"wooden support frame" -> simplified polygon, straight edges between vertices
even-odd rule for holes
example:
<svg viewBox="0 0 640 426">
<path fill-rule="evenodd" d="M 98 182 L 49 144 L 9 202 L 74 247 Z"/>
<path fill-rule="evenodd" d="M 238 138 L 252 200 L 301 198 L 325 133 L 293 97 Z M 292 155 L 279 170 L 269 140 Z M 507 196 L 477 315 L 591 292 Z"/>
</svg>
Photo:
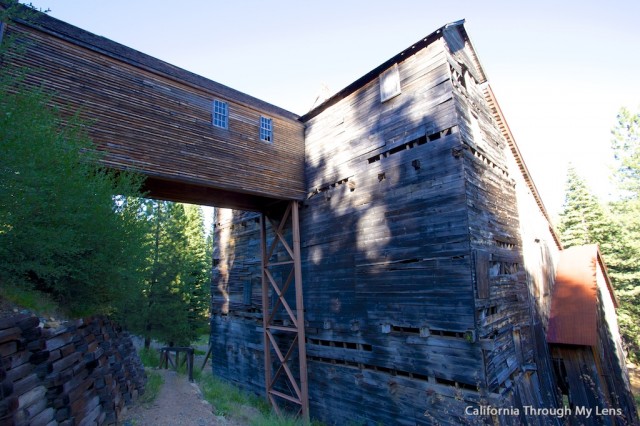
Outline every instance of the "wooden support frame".
<svg viewBox="0 0 640 426">
<path fill-rule="evenodd" d="M 168 369 L 169 363 L 177 371 L 180 366 L 180 358 L 179 354 L 184 351 L 185 357 L 182 364 L 186 363 L 189 382 L 193 382 L 194 349 L 191 347 L 164 347 L 160 349 L 160 363 L 159 368 L 163 368 Z M 175 351 L 175 363 L 171 358 L 170 353 Z"/>
<path fill-rule="evenodd" d="M 290 201 L 282 216 L 275 218 L 263 213 L 261 217 L 262 284 L 263 327 L 266 393 L 269 401 L 279 415 L 282 415 L 281 405 L 298 406 L 298 414 L 308 423 L 309 413 L 305 329 L 302 282 L 300 244 L 299 209 L 297 201 Z M 267 243 L 267 223 L 274 233 L 272 241 Z M 285 253 L 286 260 L 272 260 L 274 253 Z M 296 354 L 298 359 L 297 377 L 291 368 Z M 273 270 L 286 271 L 279 282 Z M 285 231 L 287 224 L 291 225 L 291 244 Z M 276 298 L 272 306 L 270 294 L 275 294 Z M 289 293 L 292 282 L 294 294 Z M 283 248 L 276 252 L 277 247 Z"/>
</svg>

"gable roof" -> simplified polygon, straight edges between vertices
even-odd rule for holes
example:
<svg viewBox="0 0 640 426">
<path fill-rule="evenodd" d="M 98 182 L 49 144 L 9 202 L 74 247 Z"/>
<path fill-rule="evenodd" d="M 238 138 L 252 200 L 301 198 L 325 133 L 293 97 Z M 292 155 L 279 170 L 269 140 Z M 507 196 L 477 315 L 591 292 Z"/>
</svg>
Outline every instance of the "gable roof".
<svg viewBox="0 0 640 426">
<path fill-rule="evenodd" d="M 557 247 L 562 248 L 560 238 L 554 227 L 550 216 L 545 207 L 538 190 L 535 185 L 502 111 L 491 88 L 484 68 L 480 62 L 475 48 L 468 35 L 464 26 L 465 20 L 463 19 L 445 25 L 441 27 L 375 68 L 306 113 L 299 119 L 303 123 L 318 115 L 375 79 L 384 71 L 396 63 L 401 62 L 418 52 L 439 38 L 445 36 L 447 43 L 455 43 L 456 38 L 462 41 L 463 45 L 450 46 L 453 52 L 459 52 L 467 48 L 469 61 L 473 65 L 476 81 L 483 86 L 484 96 L 500 131 L 507 142 L 525 182 L 541 212 L 548 222 L 551 234 Z M 456 33 L 458 37 L 446 37 Z"/>
<path fill-rule="evenodd" d="M 211 92 L 228 99 L 232 99 L 236 102 L 274 114 L 292 120 L 299 120 L 298 115 L 262 100 L 159 59 L 104 37 L 95 34 L 21 4 L 17 4 L 17 7 L 27 12 L 28 19 L 13 17 L 13 21 L 20 24 L 54 36 L 69 43 L 85 48 L 164 77 Z M 9 0 L 0 0 L 0 9 L 5 9 L 12 4 Z"/>
<path fill-rule="evenodd" d="M 547 220 L 550 232 L 557 247 L 562 250 L 562 245 L 559 234 L 556 230 L 549 214 L 544 204 L 522 155 L 520 150 L 516 144 L 515 139 L 507 122 L 490 85 L 488 83 L 484 89 L 484 95 L 499 129 L 506 141 L 518 166 L 523 178 L 542 214 Z"/>
<path fill-rule="evenodd" d="M 396 63 L 401 62 L 418 52 L 432 43 L 443 35 L 443 31 L 449 27 L 454 27 L 461 28 L 464 32 L 464 20 L 460 20 L 455 22 L 445 25 L 415 43 L 367 73 L 332 96 L 319 105 L 313 108 L 301 117 L 300 121 L 305 122 L 321 113 L 321 112 L 334 105 L 351 94 L 363 87 L 370 82 L 378 78 L 381 73 Z"/>
</svg>

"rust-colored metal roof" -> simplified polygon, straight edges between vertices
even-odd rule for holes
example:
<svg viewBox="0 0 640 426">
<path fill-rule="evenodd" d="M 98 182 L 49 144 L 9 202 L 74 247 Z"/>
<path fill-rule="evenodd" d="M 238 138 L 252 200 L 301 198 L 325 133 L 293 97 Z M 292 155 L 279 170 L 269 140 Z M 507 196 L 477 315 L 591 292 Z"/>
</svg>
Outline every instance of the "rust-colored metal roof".
<svg viewBox="0 0 640 426">
<path fill-rule="evenodd" d="M 547 333 L 547 342 L 552 343 L 593 346 L 597 345 L 597 317 L 598 313 L 597 278 L 597 268 L 601 259 L 597 245 L 588 245 L 572 247 L 561 251 L 556 272 L 556 280 L 552 295 L 551 310 Z M 606 270 L 602 272 L 606 275 Z"/>
</svg>

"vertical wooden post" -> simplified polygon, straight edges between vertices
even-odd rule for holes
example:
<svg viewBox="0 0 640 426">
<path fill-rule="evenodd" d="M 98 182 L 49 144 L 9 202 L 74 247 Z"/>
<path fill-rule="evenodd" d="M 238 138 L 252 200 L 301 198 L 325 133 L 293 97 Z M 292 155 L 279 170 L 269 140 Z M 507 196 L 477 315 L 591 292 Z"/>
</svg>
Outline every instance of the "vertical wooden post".
<svg viewBox="0 0 640 426">
<path fill-rule="evenodd" d="M 301 397 L 302 415 L 304 421 L 309 422 L 308 390 L 307 369 L 305 326 L 305 322 L 302 279 L 301 260 L 299 216 L 299 206 L 297 201 L 292 201 L 292 220 L 294 260 L 294 264 L 296 303 L 297 328 L 298 342 Z"/>
<path fill-rule="evenodd" d="M 188 348 L 186 356 L 187 356 L 187 365 L 189 383 L 194 381 L 193 377 L 193 373 L 194 353 L 194 349 L 192 348 Z"/>
<path fill-rule="evenodd" d="M 268 336 L 268 329 L 270 312 L 269 287 L 270 285 L 265 271 L 268 266 L 266 232 L 266 217 L 263 211 L 261 215 L 260 224 L 261 245 L 262 293 L 263 330 L 264 350 L 265 389 L 267 397 L 271 404 L 274 405 L 270 392 L 271 388 L 271 351 L 270 342 Z"/>
</svg>

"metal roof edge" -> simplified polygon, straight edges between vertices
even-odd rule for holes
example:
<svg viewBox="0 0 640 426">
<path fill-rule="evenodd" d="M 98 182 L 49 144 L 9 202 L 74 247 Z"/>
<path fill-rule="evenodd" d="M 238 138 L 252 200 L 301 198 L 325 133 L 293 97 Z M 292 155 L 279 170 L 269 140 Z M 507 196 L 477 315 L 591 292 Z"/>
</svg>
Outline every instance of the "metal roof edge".
<svg viewBox="0 0 640 426">
<path fill-rule="evenodd" d="M 598 244 L 594 244 L 596 252 L 596 259 L 598 263 L 602 269 L 603 274 L 608 290 L 610 294 L 615 308 L 619 308 L 619 301 L 615 293 L 615 290 L 612 284 L 608 271 L 607 267 L 601 252 Z"/>
</svg>

